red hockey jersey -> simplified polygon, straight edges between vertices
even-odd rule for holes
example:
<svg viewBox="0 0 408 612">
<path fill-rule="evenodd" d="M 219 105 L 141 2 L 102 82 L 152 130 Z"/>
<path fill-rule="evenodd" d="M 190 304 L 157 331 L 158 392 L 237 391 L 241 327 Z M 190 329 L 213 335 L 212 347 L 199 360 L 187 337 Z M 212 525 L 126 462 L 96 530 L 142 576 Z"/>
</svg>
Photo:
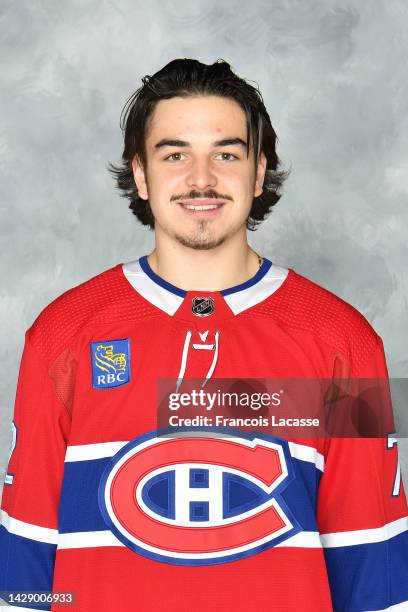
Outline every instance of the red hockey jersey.
<svg viewBox="0 0 408 612">
<path fill-rule="evenodd" d="M 232 436 L 193 435 L 187 431 L 170 439 L 157 435 L 157 379 L 175 378 L 179 389 L 188 378 L 321 378 L 342 377 L 387 378 L 382 341 L 362 315 L 344 301 L 293 271 L 273 264 L 266 258 L 255 276 L 243 284 L 217 292 L 183 291 L 154 274 L 145 256 L 127 264 L 121 264 L 64 293 L 45 309 L 27 332 L 18 383 L 13 424 L 13 444 L 3 490 L 0 533 L 0 591 L 74 593 L 74 610 L 85 612 L 250 610 L 300 612 L 408 610 L 408 532 L 406 500 L 400 474 L 396 444 L 393 438 L 286 439 L 236 430 Z M 12 602 L 18 609 L 61 610 L 60 605 L 21 598 Z"/>
</svg>

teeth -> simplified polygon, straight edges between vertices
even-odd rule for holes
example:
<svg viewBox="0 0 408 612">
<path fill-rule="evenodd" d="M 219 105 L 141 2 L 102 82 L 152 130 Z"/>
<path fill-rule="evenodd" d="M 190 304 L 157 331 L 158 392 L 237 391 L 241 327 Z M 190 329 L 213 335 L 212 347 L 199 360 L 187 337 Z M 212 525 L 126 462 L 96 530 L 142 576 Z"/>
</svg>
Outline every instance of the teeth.
<svg viewBox="0 0 408 612">
<path fill-rule="evenodd" d="M 198 211 L 212 210 L 217 208 L 221 205 L 193 205 L 183 204 L 184 207 L 190 210 L 200 210 Z"/>
</svg>

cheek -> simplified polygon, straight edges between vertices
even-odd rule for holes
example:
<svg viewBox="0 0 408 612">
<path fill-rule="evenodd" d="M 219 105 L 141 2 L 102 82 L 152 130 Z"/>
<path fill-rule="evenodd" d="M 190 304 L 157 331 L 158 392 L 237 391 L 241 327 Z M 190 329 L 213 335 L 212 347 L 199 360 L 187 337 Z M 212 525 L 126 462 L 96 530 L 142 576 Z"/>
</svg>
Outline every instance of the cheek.
<svg viewBox="0 0 408 612">
<path fill-rule="evenodd" d="M 162 220 L 164 221 L 171 217 L 173 204 L 175 203 L 170 201 L 172 196 L 184 192 L 182 188 L 180 188 L 180 181 L 171 173 L 162 171 L 162 169 L 151 168 L 151 170 L 148 176 L 148 195 L 150 206 L 154 216 L 158 221 Z"/>
<path fill-rule="evenodd" d="M 151 192 L 164 197 L 180 191 L 180 187 L 185 183 L 186 172 L 179 168 L 172 168 L 167 165 L 157 165 L 156 167 L 152 168 L 151 177 L 154 177 L 151 183 Z"/>
<path fill-rule="evenodd" d="M 236 190 L 244 190 L 246 191 L 251 189 L 254 183 L 254 172 L 249 169 L 251 168 L 245 168 L 242 166 L 234 165 L 234 166 L 222 169 L 218 172 L 218 176 L 221 181 L 225 181 L 226 184 L 230 184 Z"/>
</svg>

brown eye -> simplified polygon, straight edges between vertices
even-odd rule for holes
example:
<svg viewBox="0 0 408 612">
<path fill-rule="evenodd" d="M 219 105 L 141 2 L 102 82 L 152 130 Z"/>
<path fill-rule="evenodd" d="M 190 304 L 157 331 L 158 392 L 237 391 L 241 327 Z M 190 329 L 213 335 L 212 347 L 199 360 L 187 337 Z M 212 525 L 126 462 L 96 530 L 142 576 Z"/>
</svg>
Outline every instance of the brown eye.
<svg viewBox="0 0 408 612">
<path fill-rule="evenodd" d="M 222 158 L 222 161 L 234 161 L 230 158 L 239 159 L 234 154 L 225 152 L 220 153 L 221 156 L 226 156 L 230 159 L 226 159 L 225 157 Z"/>
<path fill-rule="evenodd" d="M 173 153 L 171 154 L 165 158 L 165 160 L 176 161 L 180 161 L 180 159 L 174 159 L 175 156 L 181 157 L 182 153 Z"/>
</svg>

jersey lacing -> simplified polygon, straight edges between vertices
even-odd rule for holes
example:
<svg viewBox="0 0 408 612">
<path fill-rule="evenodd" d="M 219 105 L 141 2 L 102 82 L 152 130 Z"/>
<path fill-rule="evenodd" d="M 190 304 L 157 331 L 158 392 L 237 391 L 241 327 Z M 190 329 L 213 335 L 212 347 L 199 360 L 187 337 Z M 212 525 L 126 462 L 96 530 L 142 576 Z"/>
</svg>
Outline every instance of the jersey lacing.
<svg viewBox="0 0 408 612">
<path fill-rule="evenodd" d="M 204 380 L 201 386 L 202 388 L 211 377 L 215 369 L 218 357 L 219 347 L 219 338 L 220 334 L 219 330 L 215 330 L 214 335 L 215 343 L 192 343 L 192 348 L 200 350 L 214 350 L 213 360 Z M 177 380 L 176 392 L 178 392 L 185 373 L 188 353 L 193 332 L 189 329 L 186 334 L 183 349 L 180 369 Z"/>
</svg>

